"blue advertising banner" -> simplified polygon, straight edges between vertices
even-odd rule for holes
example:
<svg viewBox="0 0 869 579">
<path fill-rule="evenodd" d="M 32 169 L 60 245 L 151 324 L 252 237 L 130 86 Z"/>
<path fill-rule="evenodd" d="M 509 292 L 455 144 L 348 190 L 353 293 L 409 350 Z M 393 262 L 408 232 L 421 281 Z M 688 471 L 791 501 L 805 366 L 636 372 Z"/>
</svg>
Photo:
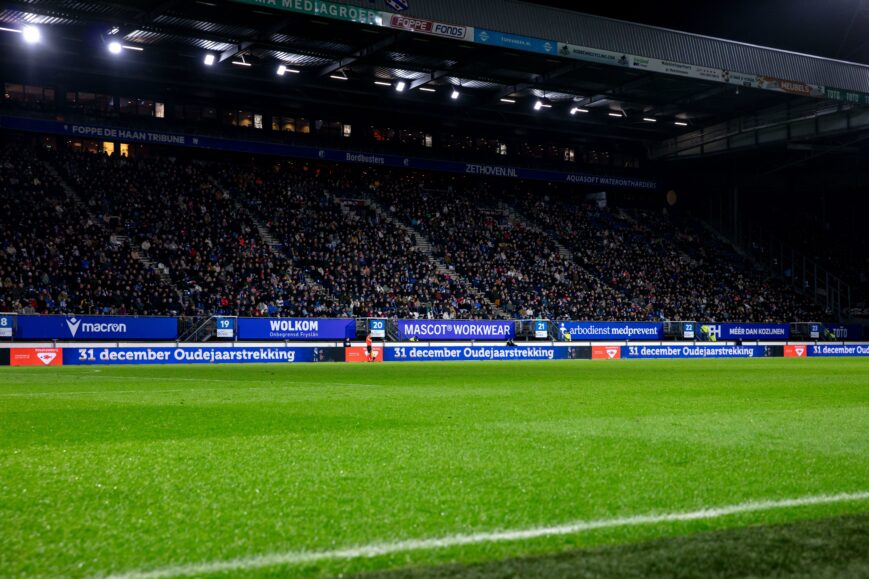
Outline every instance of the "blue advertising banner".
<svg viewBox="0 0 869 579">
<path fill-rule="evenodd" d="M 845 344 L 841 345 L 827 344 L 818 344 L 814 345 L 810 345 L 808 355 L 812 357 L 860 357 L 869 356 L 869 344 Z"/>
<path fill-rule="evenodd" d="M 571 357 L 571 351 L 577 352 L 577 348 L 562 346 L 550 346 L 546 347 L 530 346 L 403 346 L 384 348 L 384 362 L 405 361 L 473 361 L 513 360 L 542 360 L 565 359 Z"/>
<path fill-rule="evenodd" d="M 824 325 L 824 329 L 834 337 L 839 340 L 859 340 L 863 338 L 864 334 L 864 329 L 862 325 L 856 324 L 850 324 L 848 325 Z"/>
<path fill-rule="evenodd" d="M 513 321 L 474 320 L 398 320 L 398 334 L 400 340 L 406 340 L 414 337 L 424 341 L 433 340 L 506 340 L 515 337 L 515 325 Z"/>
<path fill-rule="evenodd" d="M 151 348 L 138 347 L 134 348 L 63 348 L 63 365 L 130 365 L 153 364 L 196 364 L 219 363 L 276 363 L 313 362 L 317 348 L 259 347 L 191 347 L 184 348 L 168 347 L 157 347 Z"/>
<path fill-rule="evenodd" d="M 621 358 L 737 358 L 747 358 L 764 357 L 768 355 L 767 346 L 744 346 L 710 345 L 703 345 L 669 346 L 665 345 L 633 346 L 621 346 Z"/>
<path fill-rule="evenodd" d="M 13 329 L 15 320 L 15 316 L 10 314 L 0 314 L 0 338 L 11 338 L 13 334 Z"/>
<path fill-rule="evenodd" d="M 662 323 L 652 322 L 558 322 L 560 334 L 569 333 L 572 340 L 662 340 L 664 335 Z"/>
<path fill-rule="evenodd" d="M 558 43 L 551 40 L 542 39 L 520 35 L 495 31 L 487 29 L 475 28 L 474 33 L 474 41 L 478 43 L 546 54 L 555 54 L 558 48 Z"/>
<path fill-rule="evenodd" d="M 715 336 L 719 340 L 787 340 L 790 335 L 790 328 L 789 324 L 770 324 L 740 323 L 708 324 L 710 334 Z"/>
<path fill-rule="evenodd" d="M 282 318 L 237 318 L 237 335 L 239 340 L 341 340 L 355 337 L 355 319 Z"/>
<path fill-rule="evenodd" d="M 18 316 L 15 338 L 19 339 L 88 340 L 175 340 L 178 336 L 178 320 L 174 317 L 86 316 L 43 315 L 45 316 Z"/>
<path fill-rule="evenodd" d="M 132 142 L 172 145 L 257 154 L 382 166 L 453 173 L 459 173 L 500 177 L 629 189 L 656 190 L 657 184 L 656 180 L 636 177 L 612 176 L 589 173 L 572 173 L 499 165 L 494 165 L 366 153 L 335 149 L 323 149 L 260 141 L 233 140 L 211 137 L 125 129 L 114 127 L 76 124 L 47 120 L 0 116 L 0 128 L 23 131 L 56 134 L 83 138 L 110 139 Z"/>
</svg>

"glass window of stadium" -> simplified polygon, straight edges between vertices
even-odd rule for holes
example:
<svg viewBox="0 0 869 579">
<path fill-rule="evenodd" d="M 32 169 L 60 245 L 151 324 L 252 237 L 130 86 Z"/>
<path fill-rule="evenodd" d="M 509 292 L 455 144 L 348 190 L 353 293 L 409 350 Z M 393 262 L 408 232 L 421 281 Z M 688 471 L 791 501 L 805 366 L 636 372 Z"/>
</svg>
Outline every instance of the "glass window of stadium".
<svg viewBox="0 0 869 579">
<path fill-rule="evenodd" d="M 120 97 L 119 112 L 126 115 L 144 116 L 153 117 L 155 114 L 155 105 L 153 100 L 134 97 Z"/>
<path fill-rule="evenodd" d="M 4 88 L 4 100 L 19 103 L 26 103 L 34 105 L 54 105 L 55 92 L 53 88 L 33 85 L 24 85 L 12 83 L 5 83 Z"/>
<path fill-rule="evenodd" d="M 237 113 L 237 122 L 238 126 L 247 128 L 251 128 L 254 126 L 253 119 L 253 112 L 251 111 L 239 110 Z"/>
<path fill-rule="evenodd" d="M 66 143 L 68 149 L 75 152 L 98 153 L 103 152 L 103 143 L 99 141 L 83 139 L 85 140 L 67 140 Z"/>
<path fill-rule="evenodd" d="M 79 91 L 70 91 L 66 93 L 66 99 L 67 105 L 73 108 L 90 111 L 103 112 L 108 112 L 113 110 L 114 106 L 114 98 L 110 95 Z"/>
<path fill-rule="evenodd" d="M 278 131 L 295 132 L 296 128 L 295 119 L 291 117 L 279 116 L 273 116 L 272 119 L 272 131 Z"/>
</svg>

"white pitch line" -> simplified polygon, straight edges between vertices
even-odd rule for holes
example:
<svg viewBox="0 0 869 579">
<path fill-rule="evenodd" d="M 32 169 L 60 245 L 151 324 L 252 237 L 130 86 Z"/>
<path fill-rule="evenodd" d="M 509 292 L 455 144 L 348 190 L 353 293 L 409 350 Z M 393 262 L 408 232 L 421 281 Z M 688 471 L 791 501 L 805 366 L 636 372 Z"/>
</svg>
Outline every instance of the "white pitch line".
<svg viewBox="0 0 869 579">
<path fill-rule="evenodd" d="M 325 551 L 291 551 L 225 560 L 175 565 L 151 570 L 140 570 L 110 575 L 107 579 L 155 579 L 229 572 L 241 572 L 254 569 L 284 565 L 290 566 L 324 561 L 369 558 L 403 552 L 433 550 L 475 544 L 514 541 L 573 534 L 594 530 L 618 527 L 713 519 L 736 514 L 835 503 L 869 500 L 869 491 L 828 495 L 817 495 L 786 499 L 753 501 L 692 511 L 661 514 L 652 514 L 606 519 L 579 521 L 554 526 L 453 535 L 438 538 L 420 539 L 378 543 Z"/>
</svg>

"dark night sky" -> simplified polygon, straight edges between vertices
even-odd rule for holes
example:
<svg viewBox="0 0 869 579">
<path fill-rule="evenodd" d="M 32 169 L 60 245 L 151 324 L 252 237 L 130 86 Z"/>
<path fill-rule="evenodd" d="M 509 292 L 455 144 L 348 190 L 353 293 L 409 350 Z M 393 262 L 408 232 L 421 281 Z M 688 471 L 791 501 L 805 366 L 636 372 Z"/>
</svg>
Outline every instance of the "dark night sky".
<svg viewBox="0 0 869 579">
<path fill-rule="evenodd" d="M 587 13 L 766 46 L 869 64 L 869 0 L 697 0 L 690 2 L 681 0 L 649 2 L 613 1 L 599 1 L 528 0 L 533 3 L 559 7 Z"/>
</svg>

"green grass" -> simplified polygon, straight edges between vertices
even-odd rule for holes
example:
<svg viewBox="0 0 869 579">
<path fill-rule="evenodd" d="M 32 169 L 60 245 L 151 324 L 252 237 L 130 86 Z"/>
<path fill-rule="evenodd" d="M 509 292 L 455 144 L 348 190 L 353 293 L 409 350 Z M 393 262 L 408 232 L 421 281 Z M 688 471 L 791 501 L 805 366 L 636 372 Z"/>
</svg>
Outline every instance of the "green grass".
<svg viewBox="0 0 869 579">
<path fill-rule="evenodd" d="M 0 576 L 90 576 L 297 551 L 322 551 L 369 544 L 636 515 L 694 510 L 749 501 L 869 490 L 869 362 L 862 360 L 747 360 L 362 364 L 93 368 L 0 368 Z M 703 537 L 700 533 L 869 512 L 869 500 L 739 514 L 715 519 L 607 528 L 570 535 L 243 570 L 244 577 L 317 577 L 394 569 L 425 569 L 444 563 L 485 566 L 501 560 L 541 556 L 555 562 L 621 548 L 627 566 L 637 545 L 674 537 Z"/>
</svg>

